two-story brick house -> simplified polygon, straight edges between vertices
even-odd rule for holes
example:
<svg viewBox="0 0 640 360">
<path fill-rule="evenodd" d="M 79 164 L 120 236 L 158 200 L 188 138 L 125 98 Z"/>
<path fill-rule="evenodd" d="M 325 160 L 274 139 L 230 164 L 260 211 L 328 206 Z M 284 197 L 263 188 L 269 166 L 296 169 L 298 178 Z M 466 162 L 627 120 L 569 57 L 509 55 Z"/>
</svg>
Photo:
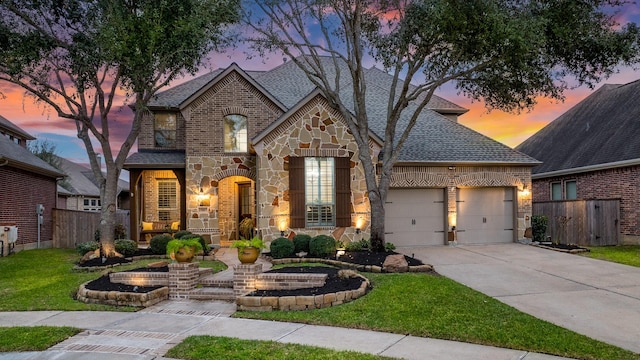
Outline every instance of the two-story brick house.
<svg viewBox="0 0 640 360">
<path fill-rule="evenodd" d="M 267 71 L 247 71 L 234 64 L 161 92 L 151 103 L 138 140 L 138 151 L 127 159 L 125 166 L 130 172 L 131 195 L 131 224 L 139 224 L 140 231 L 152 222 L 184 229 L 210 237 L 212 243 L 224 245 L 238 237 L 238 225 L 242 218 L 251 217 L 259 234 L 267 241 L 290 233 L 329 234 L 344 242 L 368 237 L 370 214 L 363 169 L 359 161 L 358 149 L 342 117 L 313 86 L 292 61 Z M 456 118 L 467 110 L 442 98 L 435 97 L 421 115 L 396 164 L 386 207 L 387 240 L 399 246 L 441 245 L 448 241 L 448 233 L 455 226 L 459 243 L 511 242 L 523 236 L 531 211 L 531 168 L 540 162 L 458 124 Z M 380 69 L 366 70 L 370 100 L 370 155 L 376 160 L 381 147 L 385 123 L 385 103 L 391 77 Z"/>
</svg>

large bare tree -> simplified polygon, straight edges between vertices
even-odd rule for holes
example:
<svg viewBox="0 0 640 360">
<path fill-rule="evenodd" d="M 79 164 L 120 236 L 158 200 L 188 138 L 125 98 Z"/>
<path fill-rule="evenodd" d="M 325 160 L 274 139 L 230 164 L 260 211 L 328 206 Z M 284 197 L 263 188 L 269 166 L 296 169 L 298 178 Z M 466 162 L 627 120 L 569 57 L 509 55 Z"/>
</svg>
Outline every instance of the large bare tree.
<svg viewBox="0 0 640 360">
<path fill-rule="evenodd" d="M 117 184 L 124 162 L 139 133 L 142 116 L 150 99 L 164 86 L 184 73 L 195 73 L 206 55 L 226 41 L 224 33 L 227 24 L 237 21 L 239 17 L 239 0 L 180 0 L 166 1 L 142 0 L 0 0 L 0 81 L 20 86 L 28 95 L 52 108 L 61 121 L 74 121 L 77 131 L 77 135 L 84 143 L 94 176 L 99 183 L 102 206 L 100 230 L 103 253 L 108 256 L 115 255 L 114 236 Z M 111 111 L 125 95 L 135 114 L 132 123 L 115 122 Z M 112 147 L 110 136 L 115 127 L 129 126 L 129 131 L 119 149 Z M 100 147 L 104 157 L 106 169 L 104 174 L 96 157 L 96 146 Z"/>
<path fill-rule="evenodd" d="M 613 72 L 619 64 L 638 60 L 638 32 L 634 23 L 619 27 L 602 8 L 606 6 L 614 8 L 623 2 L 614 0 L 606 1 L 418 0 L 267 0 L 253 2 L 245 8 L 244 21 L 249 29 L 247 39 L 256 51 L 279 51 L 291 58 L 346 120 L 360 151 L 360 162 L 364 168 L 371 210 L 371 244 L 376 251 L 384 250 L 384 207 L 394 165 L 414 125 L 438 88 L 451 82 L 465 95 L 484 102 L 489 108 L 516 111 L 532 107 L 539 96 L 562 100 L 568 78 L 575 78 L 578 85 L 592 85 Z M 392 77 L 386 102 L 386 127 L 380 161 L 371 158 L 368 145 L 370 117 L 367 111 L 368 92 L 364 62 L 372 59 L 383 65 Z"/>
</svg>

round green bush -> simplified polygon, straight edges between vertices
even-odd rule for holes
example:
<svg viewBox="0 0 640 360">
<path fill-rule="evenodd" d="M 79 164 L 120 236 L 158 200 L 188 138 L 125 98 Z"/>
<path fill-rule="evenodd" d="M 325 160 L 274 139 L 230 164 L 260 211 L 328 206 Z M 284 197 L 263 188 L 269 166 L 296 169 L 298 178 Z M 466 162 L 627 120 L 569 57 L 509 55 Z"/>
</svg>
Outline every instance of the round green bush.
<svg viewBox="0 0 640 360">
<path fill-rule="evenodd" d="M 175 233 L 174 236 L 175 239 L 180 239 L 188 237 L 190 237 L 193 235 L 191 231 L 187 230 L 180 230 Z"/>
<path fill-rule="evenodd" d="M 335 255 L 336 249 L 336 240 L 330 236 L 324 235 L 318 235 L 310 240 L 309 247 L 309 255 L 313 257 L 326 257 L 330 256 Z"/>
<path fill-rule="evenodd" d="M 164 255 L 166 254 L 166 250 L 167 244 L 172 239 L 171 235 L 165 234 L 161 234 L 155 236 L 151 238 L 150 243 L 150 248 L 153 253 L 159 255 Z"/>
<path fill-rule="evenodd" d="M 116 240 L 115 241 L 115 248 L 117 252 L 127 257 L 134 255 L 136 252 L 138 247 L 136 242 L 132 240 L 124 239 L 118 239 Z"/>
<path fill-rule="evenodd" d="M 295 247 L 294 244 L 291 240 L 281 237 L 272 241 L 270 246 L 271 258 L 278 259 L 293 256 Z"/>
<path fill-rule="evenodd" d="M 311 238 L 311 236 L 304 234 L 296 234 L 293 239 L 293 243 L 295 248 L 294 253 L 304 252 L 309 253 L 309 245 Z"/>
<path fill-rule="evenodd" d="M 99 243 L 96 241 L 88 241 L 86 242 L 79 243 L 76 245 L 76 249 L 80 255 L 85 255 L 87 252 L 94 251 L 99 248 Z"/>
</svg>

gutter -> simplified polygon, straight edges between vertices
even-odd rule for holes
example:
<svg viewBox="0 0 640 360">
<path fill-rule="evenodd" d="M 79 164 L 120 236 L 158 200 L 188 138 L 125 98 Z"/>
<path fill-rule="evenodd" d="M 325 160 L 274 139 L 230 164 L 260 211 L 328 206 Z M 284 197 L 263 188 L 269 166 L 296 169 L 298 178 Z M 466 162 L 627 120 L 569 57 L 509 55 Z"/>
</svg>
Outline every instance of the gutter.
<svg viewBox="0 0 640 360">
<path fill-rule="evenodd" d="M 640 165 L 640 158 L 639 158 L 614 162 L 586 166 L 566 169 L 558 170 L 542 173 L 532 174 L 532 180 L 558 176 L 570 175 L 575 174 L 603 170 L 625 167 Z"/>
</svg>

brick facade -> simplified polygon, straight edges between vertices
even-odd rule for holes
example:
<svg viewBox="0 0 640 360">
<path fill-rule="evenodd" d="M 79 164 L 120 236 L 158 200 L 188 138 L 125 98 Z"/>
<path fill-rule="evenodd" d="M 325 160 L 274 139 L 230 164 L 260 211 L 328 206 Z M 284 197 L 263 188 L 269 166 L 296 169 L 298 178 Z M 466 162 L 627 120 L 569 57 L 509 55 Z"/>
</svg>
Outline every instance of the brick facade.
<svg viewBox="0 0 640 360">
<path fill-rule="evenodd" d="M 18 239 L 16 243 L 16 250 L 37 248 L 38 232 L 36 212 L 36 204 L 44 205 L 44 213 L 40 236 L 41 246 L 49 247 L 52 241 L 53 227 L 52 210 L 56 205 L 56 179 L 8 166 L 2 166 L 0 170 L 0 184 L 2 184 L 2 191 L 0 191 L 0 224 L 14 224 L 18 226 Z"/>
<path fill-rule="evenodd" d="M 576 181 L 577 199 L 585 200 L 594 199 L 620 199 L 620 226 L 623 243 L 640 243 L 640 196 L 640 166 L 632 166 L 594 171 L 570 175 L 533 180 L 533 201 L 551 201 L 551 182 Z"/>
</svg>

